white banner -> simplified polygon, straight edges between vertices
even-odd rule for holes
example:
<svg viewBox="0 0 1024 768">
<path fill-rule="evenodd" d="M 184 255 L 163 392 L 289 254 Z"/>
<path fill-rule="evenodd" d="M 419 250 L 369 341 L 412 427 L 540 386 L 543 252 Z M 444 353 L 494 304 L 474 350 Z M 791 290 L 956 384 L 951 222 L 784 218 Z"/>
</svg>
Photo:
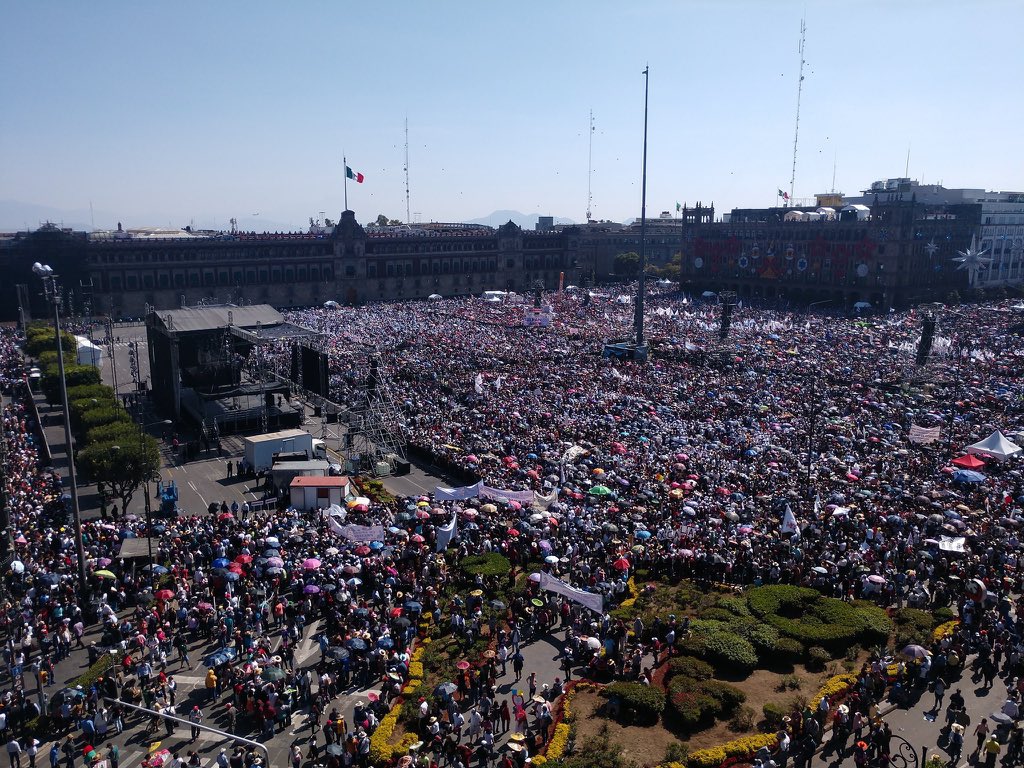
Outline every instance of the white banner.
<svg viewBox="0 0 1024 768">
<path fill-rule="evenodd" d="M 355 525 L 351 524 L 340 528 L 339 535 L 340 535 L 352 542 L 360 542 L 383 541 L 385 532 L 382 525 L 367 526 Z M 333 529 L 334 518 L 331 519 Z"/>
<path fill-rule="evenodd" d="M 929 444 L 937 441 L 940 437 L 941 432 L 940 427 L 927 428 L 916 425 L 912 425 L 907 438 L 912 442 L 923 444 Z"/>
<path fill-rule="evenodd" d="M 480 494 L 481 498 L 486 498 L 500 500 L 516 501 L 522 504 L 533 504 L 535 493 L 529 490 L 523 491 L 515 491 L 493 488 L 481 485 Z"/>
<path fill-rule="evenodd" d="M 596 593 L 586 592 L 573 587 L 545 572 L 541 572 L 539 585 L 541 589 L 545 589 L 564 596 L 600 614 L 603 610 L 603 595 Z"/>
<path fill-rule="evenodd" d="M 434 492 L 435 499 L 442 501 L 449 500 L 463 500 L 479 496 L 483 487 L 482 481 L 473 485 L 455 488 L 450 488 L 439 486 L 435 487 Z"/>
<path fill-rule="evenodd" d="M 958 537 L 940 536 L 938 548 L 943 551 L 965 554 L 965 537 Z"/>
<path fill-rule="evenodd" d="M 559 490 L 556 489 L 546 496 L 536 493 L 534 495 L 534 501 L 532 502 L 532 506 L 537 509 L 546 511 L 551 505 L 557 501 L 559 494 Z"/>
</svg>

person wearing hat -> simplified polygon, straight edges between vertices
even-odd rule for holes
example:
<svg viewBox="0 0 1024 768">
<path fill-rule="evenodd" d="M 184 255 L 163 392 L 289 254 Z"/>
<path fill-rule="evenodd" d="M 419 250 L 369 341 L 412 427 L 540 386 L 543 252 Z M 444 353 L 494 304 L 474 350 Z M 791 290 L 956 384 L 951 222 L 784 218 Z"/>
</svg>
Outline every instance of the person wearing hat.
<svg viewBox="0 0 1024 768">
<path fill-rule="evenodd" d="M 997 759 L 1001 751 L 1002 747 L 994 731 L 988 736 L 983 745 L 983 751 L 985 759 L 985 768 L 994 768 Z"/>
<path fill-rule="evenodd" d="M 192 741 L 196 741 L 199 737 L 200 729 L 198 726 L 203 722 L 203 714 L 198 705 L 194 705 L 191 710 L 188 717 L 190 723 L 191 739 Z"/>
<path fill-rule="evenodd" d="M 775 756 L 778 768 L 786 768 L 789 756 L 791 741 L 789 734 L 784 729 L 777 732 L 776 737 L 777 746 L 776 747 Z"/>
</svg>

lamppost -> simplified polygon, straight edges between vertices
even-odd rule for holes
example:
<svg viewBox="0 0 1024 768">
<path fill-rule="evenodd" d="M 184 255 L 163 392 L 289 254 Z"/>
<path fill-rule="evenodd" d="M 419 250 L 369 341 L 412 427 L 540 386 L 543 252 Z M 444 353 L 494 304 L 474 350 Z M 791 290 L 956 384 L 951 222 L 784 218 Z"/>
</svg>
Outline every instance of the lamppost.
<svg viewBox="0 0 1024 768">
<path fill-rule="evenodd" d="M 69 408 L 60 325 L 60 297 L 55 274 L 52 267 L 35 262 L 31 270 L 43 281 L 45 297 L 53 303 L 55 331 L 58 355 L 58 371 L 63 412 L 66 452 L 68 464 L 68 479 L 70 486 L 79 587 L 79 598 L 84 616 L 89 617 L 91 613 L 89 602 L 89 588 L 86 576 L 79 498 L 76 477 L 74 451 L 72 439 Z"/>
<path fill-rule="evenodd" d="M 149 563 L 149 583 L 150 591 L 154 592 L 155 562 L 153 558 L 152 537 L 152 519 L 150 477 L 148 472 L 143 480 L 144 484 L 144 511 L 147 529 L 147 544 Z M 146 429 L 155 426 L 169 426 L 173 424 L 172 420 L 166 419 L 146 424 L 139 423 L 139 438 L 140 460 L 145 462 L 145 443 Z M 114 445 L 113 449 L 119 450 L 120 446 Z"/>
</svg>

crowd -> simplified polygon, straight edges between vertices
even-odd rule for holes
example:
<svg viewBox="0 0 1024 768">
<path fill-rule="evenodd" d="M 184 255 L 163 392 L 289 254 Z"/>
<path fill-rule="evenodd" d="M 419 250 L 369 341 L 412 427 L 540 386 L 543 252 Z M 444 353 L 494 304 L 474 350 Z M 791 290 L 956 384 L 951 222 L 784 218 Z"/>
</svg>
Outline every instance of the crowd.
<svg viewBox="0 0 1024 768">
<path fill-rule="evenodd" d="M 357 498 L 334 520 L 381 531 L 373 540 L 350 540 L 321 512 L 286 508 L 250 513 L 186 514 L 153 527 L 132 514 L 83 524 L 87 568 L 103 633 L 91 652 L 117 661 L 92 690 L 53 690 L 54 666 L 82 641 L 91 608 L 77 591 L 74 541 L 67 523 L 61 477 L 41 464 L 16 335 L 0 330 L 5 473 L 15 557 L 4 575 L 7 670 L 13 682 L 34 674 L 40 686 L 12 685 L 3 706 L 13 726 L 46 712 L 82 728 L 96 744 L 138 716 L 103 702 L 106 695 L 201 723 L 204 718 L 267 737 L 291 723 L 296 711 L 308 717 L 314 736 L 300 755 L 336 767 L 368 764 L 372 733 L 410 678 L 410 660 L 421 625 L 449 627 L 469 648 L 481 635 L 495 641 L 492 656 L 419 703 L 420 752 L 456 766 L 493 757 L 497 743 L 508 739 L 508 762 L 534 755 L 549 735 L 552 707 L 577 662 L 600 648 L 621 676 L 649 680 L 660 647 L 684 630 L 673 621 L 637 633 L 608 616 L 636 569 L 719 584 L 793 583 L 815 586 L 839 598 L 868 597 L 884 604 L 947 605 L 963 598 L 962 584 L 980 580 L 995 606 L 951 642 L 976 645 L 980 625 L 990 648 L 1020 644 L 1003 596 L 1019 592 L 1021 474 L 1013 462 L 987 461 L 979 482 L 956 483 L 950 462 L 964 446 L 998 428 L 1011 435 L 1021 426 L 1022 350 L 1007 307 L 966 307 L 941 322 L 928 365 L 913 366 L 921 314 L 912 312 L 858 320 L 748 308 L 736 310 L 727 341 L 719 341 L 717 309 L 677 294 L 653 295 L 647 321 L 653 356 L 648 365 L 602 358 L 599 339 L 625 335 L 631 307 L 567 292 L 551 297 L 556 322 L 548 329 L 523 329 L 523 304 L 457 300 L 293 312 L 290 320 L 319 331 L 331 356 L 332 399 L 351 404 L 367 374 L 366 346 L 389 351 L 384 362 L 411 444 L 500 490 L 533 493 L 533 503 L 500 496 L 448 501 L 430 494 L 389 504 Z M 536 573 L 517 594 L 501 578 L 481 579 L 472 592 L 456 590 L 458 564 L 467 556 L 500 551 L 520 570 L 530 563 L 578 588 L 604 596 L 600 614 L 537 587 Z M 556 629 L 565 632 L 562 675 L 541 681 L 522 665 L 527 642 Z M 178 713 L 174 674 L 204 666 L 205 699 Z M 155 565 L 118 556 L 124 539 L 151 535 L 157 539 Z M 295 664 L 296 653 L 316 626 L 317 665 Z M 911 426 L 940 427 L 939 441 L 922 446 L 907 440 Z M 372 691 L 350 715 L 337 709 L 338 693 Z M 286 370 L 290 350 L 264 346 L 256 353 Z M 877 699 L 870 668 L 862 673 L 864 716 Z M 436 553 L 437 537 L 455 519 L 454 549 Z M 174 730 L 174 721 L 153 717 L 148 728 Z M 523 692 L 499 696 L 501 684 L 514 680 Z M 259 756 L 249 750 L 230 759 L 252 765 Z M 482 598 L 508 590 L 508 605 Z"/>
</svg>

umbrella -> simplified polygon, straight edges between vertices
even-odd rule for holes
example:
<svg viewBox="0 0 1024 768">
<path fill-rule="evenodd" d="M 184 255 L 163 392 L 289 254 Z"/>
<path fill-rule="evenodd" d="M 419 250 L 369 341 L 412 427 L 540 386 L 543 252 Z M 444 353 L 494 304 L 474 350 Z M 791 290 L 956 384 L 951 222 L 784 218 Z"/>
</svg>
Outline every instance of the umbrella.
<svg viewBox="0 0 1024 768">
<path fill-rule="evenodd" d="M 321 590 L 319 586 L 315 584 L 308 584 L 303 587 L 303 594 L 311 595 L 314 594 L 319 594 Z"/>
<path fill-rule="evenodd" d="M 147 571 L 152 571 L 154 574 L 161 575 L 167 574 L 169 572 L 167 568 L 161 565 L 156 565 L 151 564 L 144 566 L 142 570 Z"/>
<path fill-rule="evenodd" d="M 544 562 L 550 564 L 554 564 L 558 563 L 559 557 L 552 555 L 550 555 L 544 558 Z"/>
<path fill-rule="evenodd" d="M 377 648 L 390 649 L 394 647 L 394 642 L 392 638 L 388 635 L 384 635 L 377 639 Z"/>
<path fill-rule="evenodd" d="M 267 667 L 261 674 L 261 679 L 268 682 L 278 682 L 286 677 L 285 671 L 278 667 Z"/>
<path fill-rule="evenodd" d="M 630 568 L 630 564 L 628 560 L 624 558 L 619 558 L 613 562 L 612 566 L 615 570 L 622 571 L 628 570 Z"/>
<path fill-rule="evenodd" d="M 349 649 L 339 646 L 333 646 L 326 649 L 325 656 L 336 661 L 342 661 L 349 658 Z"/>
<path fill-rule="evenodd" d="M 924 659 L 930 655 L 926 648 L 915 644 L 909 644 L 901 652 L 902 654 L 911 658 L 920 659 Z"/>
<path fill-rule="evenodd" d="M 827 569 L 821 566 L 816 566 L 811 569 L 816 573 L 822 575 L 827 575 L 828 572 Z"/>
<path fill-rule="evenodd" d="M 284 562 L 282 558 L 278 557 L 271 557 L 267 559 L 267 566 L 274 568 L 283 568 Z"/>
<path fill-rule="evenodd" d="M 360 638 L 351 638 L 345 644 L 348 649 L 355 651 L 364 651 L 368 648 L 366 642 Z"/>
<path fill-rule="evenodd" d="M 113 580 L 118 577 L 111 571 L 104 569 L 94 571 L 94 575 L 102 579 L 108 579 Z"/>
<path fill-rule="evenodd" d="M 275 557 L 279 557 L 280 553 L 278 549 L 269 548 L 263 552 L 261 556 L 269 558 Z"/>
<path fill-rule="evenodd" d="M 985 482 L 986 476 L 979 472 L 972 470 L 958 470 L 952 473 L 952 478 L 954 482 L 973 484 Z"/>
<path fill-rule="evenodd" d="M 444 697 L 449 696 L 457 690 L 457 686 L 451 682 L 445 682 L 438 685 L 434 690 L 434 695 Z"/>
<path fill-rule="evenodd" d="M 498 611 L 502 611 L 506 610 L 506 604 L 499 600 L 491 600 L 488 605 L 494 610 Z"/>
<path fill-rule="evenodd" d="M 331 744 L 326 746 L 325 750 L 328 755 L 337 757 L 341 757 L 344 753 L 344 746 L 337 744 Z"/>
<path fill-rule="evenodd" d="M 242 577 L 237 573 L 232 571 L 228 571 L 223 577 L 226 581 L 231 582 L 237 582 Z"/>
<path fill-rule="evenodd" d="M 232 647 L 226 647 L 207 656 L 203 662 L 205 666 L 212 668 L 231 661 L 237 657 L 237 651 Z"/>
<path fill-rule="evenodd" d="M 162 600 L 168 600 L 174 597 L 174 592 L 169 589 L 160 589 L 155 592 L 154 595 L 157 599 Z"/>
<path fill-rule="evenodd" d="M 607 486 L 601 485 L 597 485 L 590 488 L 588 492 L 592 495 L 599 496 L 609 496 L 612 492 Z"/>
<path fill-rule="evenodd" d="M 411 613 L 419 613 L 422 611 L 422 607 L 421 603 L 414 601 L 410 601 L 405 603 L 405 608 Z"/>
<path fill-rule="evenodd" d="M 226 558 L 215 558 L 211 564 L 213 568 L 225 568 L 229 565 L 230 561 Z"/>
<path fill-rule="evenodd" d="M 321 564 L 321 560 L 314 558 L 309 558 L 303 561 L 302 566 L 305 570 L 315 570 L 319 568 Z"/>
<path fill-rule="evenodd" d="M 214 607 L 211 603 L 207 602 L 201 602 L 197 604 L 197 608 L 201 611 L 206 612 L 213 611 Z"/>
<path fill-rule="evenodd" d="M 397 617 L 392 623 L 392 625 L 396 630 L 403 631 L 411 626 L 411 623 L 409 619 L 404 617 Z"/>
<path fill-rule="evenodd" d="M 886 583 L 886 579 L 881 575 L 873 574 L 868 577 L 868 581 L 873 584 L 877 584 L 880 585 Z"/>
<path fill-rule="evenodd" d="M 253 559 L 251 555 L 247 554 L 240 554 L 235 558 L 234 562 L 241 564 L 247 564 L 252 563 Z"/>
</svg>

